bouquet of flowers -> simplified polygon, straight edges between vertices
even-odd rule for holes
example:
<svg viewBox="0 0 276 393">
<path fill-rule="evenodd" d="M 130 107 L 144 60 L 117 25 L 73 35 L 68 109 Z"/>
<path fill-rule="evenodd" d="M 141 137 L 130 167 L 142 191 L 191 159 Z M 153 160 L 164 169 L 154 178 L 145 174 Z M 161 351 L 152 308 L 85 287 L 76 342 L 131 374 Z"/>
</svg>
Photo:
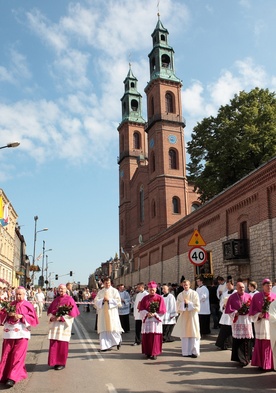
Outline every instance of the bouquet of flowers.
<svg viewBox="0 0 276 393">
<path fill-rule="evenodd" d="M 262 307 L 262 313 L 264 314 L 268 313 L 269 308 L 270 304 L 272 301 L 271 296 L 270 298 L 270 294 L 265 294 L 264 297 L 264 299 Z"/>
<path fill-rule="evenodd" d="M 71 310 L 72 310 L 73 306 L 72 305 L 68 305 L 64 304 L 66 305 L 59 306 L 56 313 L 56 317 L 58 317 L 68 315 Z"/>
<path fill-rule="evenodd" d="M 235 316 L 233 322 L 234 324 L 237 320 L 239 315 L 246 315 L 248 314 L 251 302 L 251 298 L 249 298 L 244 304 L 243 302 L 241 306 L 238 310 L 238 312 Z"/>
<path fill-rule="evenodd" d="M 149 312 L 152 313 L 156 313 L 158 311 L 159 307 L 159 302 L 155 301 L 154 301 L 150 303 L 149 308 Z"/>
<path fill-rule="evenodd" d="M 8 312 L 6 313 L 9 314 L 11 312 L 15 312 L 16 310 L 16 306 L 11 304 L 11 302 L 9 301 L 2 301 L 0 302 L 1 310 Z"/>
</svg>

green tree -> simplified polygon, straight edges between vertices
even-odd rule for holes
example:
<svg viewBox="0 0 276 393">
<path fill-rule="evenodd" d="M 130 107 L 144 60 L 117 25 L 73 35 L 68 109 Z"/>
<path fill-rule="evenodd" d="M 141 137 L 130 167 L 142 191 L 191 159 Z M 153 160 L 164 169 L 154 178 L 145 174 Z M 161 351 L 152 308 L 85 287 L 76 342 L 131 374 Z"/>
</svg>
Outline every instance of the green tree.
<svg viewBox="0 0 276 393">
<path fill-rule="evenodd" d="M 200 201 L 205 202 L 255 169 L 276 155 L 276 100 L 275 93 L 265 89 L 256 88 L 247 93 L 243 90 L 231 100 L 229 105 L 221 106 L 216 117 L 205 118 L 194 128 L 191 141 L 187 142 L 187 150 L 190 156 L 190 161 L 187 167 L 189 173 L 188 180 L 194 183 L 196 189 L 200 194 Z"/>
</svg>

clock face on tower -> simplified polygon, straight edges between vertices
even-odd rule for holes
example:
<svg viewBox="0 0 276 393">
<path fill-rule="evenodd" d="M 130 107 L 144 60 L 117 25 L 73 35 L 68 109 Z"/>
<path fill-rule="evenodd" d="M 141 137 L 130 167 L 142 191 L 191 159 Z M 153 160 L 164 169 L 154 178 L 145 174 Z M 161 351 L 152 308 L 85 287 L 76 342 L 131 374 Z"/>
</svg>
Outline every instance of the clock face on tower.
<svg viewBox="0 0 276 393">
<path fill-rule="evenodd" d="M 178 143 L 177 142 L 177 137 L 174 135 L 169 135 L 168 138 L 169 143 L 174 144 Z"/>
</svg>

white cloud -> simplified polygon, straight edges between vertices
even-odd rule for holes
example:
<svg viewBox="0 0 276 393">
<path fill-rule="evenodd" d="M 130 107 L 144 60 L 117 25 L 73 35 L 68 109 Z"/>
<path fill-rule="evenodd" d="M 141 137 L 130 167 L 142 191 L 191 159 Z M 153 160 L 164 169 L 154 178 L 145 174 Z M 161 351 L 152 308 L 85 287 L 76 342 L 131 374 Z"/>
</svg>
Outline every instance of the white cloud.
<svg viewBox="0 0 276 393">
<path fill-rule="evenodd" d="M 8 67 L 0 66 L 0 82 L 4 82 L 9 83 L 16 85 L 17 84 L 18 85 L 25 79 L 30 79 L 31 77 L 31 73 L 29 69 L 27 64 L 26 57 L 13 48 L 11 48 L 9 52 L 10 58 L 9 57 L 10 62 Z"/>
<path fill-rule="evenodd" d="M 91 83 L 87 76 L 87 70 L 89 59 L 89 55 L 74 49 L 70 49 L 58 56 L 51 66 L 51 73 L 53 77 L 58 83 L 57 87 L 63 91 L 69 90 L 82 89 L 91 89 Z"/>
<path fill-rule="evenodd" d="M 65 50 L 68 46 L 68 41 L 66 37 L 61 30 L 58 25 L 54 24 L 49 20 L 37 9 L 33 9 L 32 11 L 26 13 L 27 19 L 29 23 L 29 27 L 31 28 L 33 32 L 37 34 L 39 38 L 53 49 L 58 52 Z"/>
<path fill-rule="evenodd" d="M 252 59 L 251 58 L 247 58 L 245 59 L 236 61 L 235 65 L 237 68 L 238 74 L 240 75 L 239 79 L 240 79 L 242 84 L 246 87 L 249 86 L 254 86 L 252 87 L 259 86 L 263 86 L 267 84 L 267 77 L 266 72 L 262 66 L 256 65 L 254 63 Z"/>
<path fill-rule="evenodd" d="M 14 49 L 12 49 L 11 52 L 12 70 L 14 75 L 16 75 L 18 79 L 19 78 L 30 79 L 31 77 L 31 73 L 29 69 L 27 64 L 26 57 Z"/>
<path fill-rule="evenodd" d="M 8 71 L 6 67 L 0 66 L 0 81 L 3 82 L 14 83 L 15 81 L 14 77 L 10 71 Z"/>
<path fill-rule="evenodd" d="M 182 96 L 182 100 L 184 113 L 189 113 L 190 116 L 195 117 L 204 113 L 204 100 L 202 95 L 204 90 L 204 89 L 202 85 L 199 81 L 195 81 L 191 86 L 183 91 Z"/>
<path fill-rule="evenodd" d="M 239 78 L 235 77 L 230 71 L 224 71 L 217 81 L 211 84 L 207 87 L 209 91 L 212 102 L 217 106 L 228 104 L 230 99 L 233 98 L 234 94 L 238 93 L 241 89 L 241 84 Z"/>
<path fill-rule="evenodd" d="M 239 3 L 241 6 L 247 9 L 250 9 L 251 7 L 251 0 L 240 0 Z"/>
</svg>

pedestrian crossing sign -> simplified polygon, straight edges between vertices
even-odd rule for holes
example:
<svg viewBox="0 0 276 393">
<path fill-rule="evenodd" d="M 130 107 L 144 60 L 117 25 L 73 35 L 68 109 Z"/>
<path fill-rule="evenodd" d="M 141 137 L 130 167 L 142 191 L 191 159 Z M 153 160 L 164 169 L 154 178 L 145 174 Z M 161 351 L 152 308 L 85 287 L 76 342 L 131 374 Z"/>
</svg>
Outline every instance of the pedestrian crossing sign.
<svg viewBox="0 0 276 393">
<path fill-rule="evenodd" d="M 206 246 L 206 243 L 200 234 L 198 230 L 194 230 L 193 234 L 188 244 L 188 246 Z"/>
</svg>

